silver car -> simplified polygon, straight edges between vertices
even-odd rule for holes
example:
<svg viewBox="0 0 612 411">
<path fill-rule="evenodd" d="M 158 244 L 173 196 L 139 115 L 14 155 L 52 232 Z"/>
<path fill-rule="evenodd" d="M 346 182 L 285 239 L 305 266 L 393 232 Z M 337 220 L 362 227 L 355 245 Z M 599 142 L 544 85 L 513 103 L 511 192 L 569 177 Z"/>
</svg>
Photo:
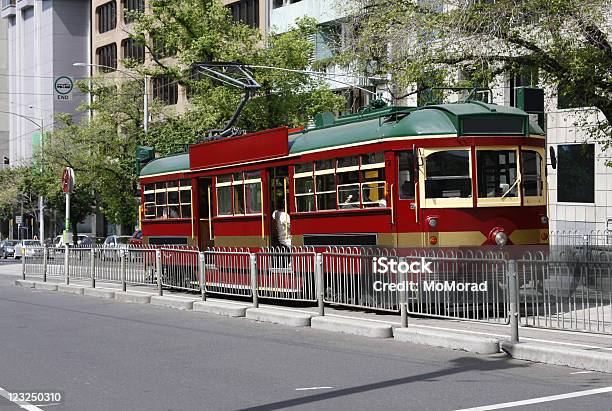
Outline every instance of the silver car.
<svg viewBox="0 0 612 411">
<path fill-rule="evenodd" d="M 5 260 L 9 257 L 14 257 L 15 253 L 15 246 L 17 245 L 18 241 L 14 240 L 3 240 L 0 244 L 0 254 Z"/>
</svg>

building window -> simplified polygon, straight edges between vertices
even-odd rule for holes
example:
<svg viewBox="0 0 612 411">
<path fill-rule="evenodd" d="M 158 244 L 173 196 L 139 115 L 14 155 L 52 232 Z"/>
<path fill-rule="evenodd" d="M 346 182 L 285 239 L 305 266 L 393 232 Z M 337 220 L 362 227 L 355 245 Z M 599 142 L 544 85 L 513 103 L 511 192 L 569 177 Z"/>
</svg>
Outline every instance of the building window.
<svg viewBox="0 0 612 411">
<path fill-rule="evenodd" d="M 245 24 L 255 28 L 259 27 L 259 0 L 241 0 L 226 6 L 230 9 L 232 17 L 235 21 L 239 21 Z"/>
<path fill-rule="evenodd" d="M 112 71 L 117 68 L 117 50 L 116 43 L 112 43 L 99 48 L 96 51 L 97 61 L 97 65 L 106 66 L 99 69 L 104 72 L 108 72 Z"/>
<path fill-rule="evenodd" d="M 107 32 L 116 28 L 117 20 L 117 16 L 116 1 L 111 1 L 100 6 L 96 10 L 97 17 L 98 23 L 98 29 L 99 33 L 103 33 Z"/>
<path fill-rule="evenodd" d="M 594 144 L 571 144 L 567 145 L 558 145 L 557 196 L 557 202 L 594 203 L 595 158 L 594 153 Z"/>
<path fill-rule="evenodd" d="M 576 85 L 572 85 L 561 80 L 558 85 L 557 106 L 558 109 L 564 109 L 588 107 L 594 106 L 588 95 L 580 88 Z"/>
<path fill-rule="evenodd" d="M 173 48 L 166 45 L 164 41 L 160 37 L 160 36 L 155 34 L 153 31 L 150 36 L 152 43 L 152 53 L 154 59 L 159 60 L 176 55 L 176 50 Z"/>
<path fill-rule="evenodd" d="M 145 49 L 143 44 L 139 44 L 136 40 L 131 38 L 127 38 L 122 41 L 123 59 L 131 59 L 143 65 L 145 58 Z"/>
<path fill-rule="evenodd" d="M 134 21 L 133 17 L 129 16 L 127 12 L 145 12 L 145 4 L 144 0 L 122 0 L 122 3 L 124 11 L 124 19 L 125 23 L 130 23 Z"/>
<path fill-rule="evenodd" d="M 472 190 L 470 166 L 470 152 L 467 150 L 450 150 L 435 152 L 426 157 L 425 198 L 469 198 L 472 194 Z"/>
<path fill-rule="evenodd" d="M 261 174 L 258 170 L 257 171 L 242 172 L 218 176 L 216 179 L 217 215 L 222 216 L 260 214 L 262 209 L 262 191 Z"/>
<path fill-rule="evenodd" d="M 329 210 L 340 210 L 357 208 L 386 207 L 386 189 L 384 156 L 382 152 L 332 159 L 318 160 L 314 162 L 296 164 L 294 168 L 294 180 L 295 204 L 297 212 L 305 212 Z"/>
<path fill-rule="evenodd" d="M 153 98 L 158 100 L 162 102 L 167 105 L 173 105 L 177 104 L 178 100 L 178 86 L 177 82 L 170 77 L 166 75 L 155 77 L 152 80 Z"/>
</svg>

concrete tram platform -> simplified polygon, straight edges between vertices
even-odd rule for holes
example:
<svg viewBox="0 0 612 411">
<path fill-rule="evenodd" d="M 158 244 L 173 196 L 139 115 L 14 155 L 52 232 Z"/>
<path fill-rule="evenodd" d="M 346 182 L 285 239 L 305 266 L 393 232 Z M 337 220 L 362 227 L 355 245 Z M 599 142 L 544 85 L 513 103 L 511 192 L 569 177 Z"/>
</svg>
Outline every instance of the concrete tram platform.
<svg viewBox="0 0 612 411">
<path fill-rule="evenodd" d="M 318 308 L 314 306 L 290 306 L 277 303 L 260 303 L 258 309 L 253 309 L 250 301 L 215 298 L 208 297 L 206 302 L 201 302 L 199 294 L 176 291 L 164 290 L 164 299 L 156 298 L 157 290 L 153 287 L 128 285 L 128 293 L 121 293 L 121 284 L 98 281 L 96 289 L 108 293 L 114 292 L 116 300 L 144 303 L 152 303 L 157 299 L 157 305 L 226 316 L 271 322 L 294 326 L 311 326 L 329 331 L 379 338 L 393 338 L 400 343 L 416 343 L 486 354 L 503 352 L 517 359 L 567 366 L 575 368 L 612 373 L 612 334 L 598 334 L 564 330 L 524 327 L 519 328 L 520 342 L 514 345 L 510 343 L 510 326 L 506 324 L 420 317 L 410 317 L 407 330 L 401 327 L 399 314 L 366 311 L 330 306 L 325 306 L 325 317 L 318 317 Z M 16 280 L 14 284 L 27 288 L 55 290 L 54 284 L 61 288 L 61 278 L 53 278 L 45 285 L 38 279 L 32 277 L 25 280 Z M 89 280 L 70 280 L 74 288 L 90 288 Z M 297 322 L 277 320 L 298 317 L 303 320 Z M 260 313 L 266 314 L 261 318 Z"/>
</svg>

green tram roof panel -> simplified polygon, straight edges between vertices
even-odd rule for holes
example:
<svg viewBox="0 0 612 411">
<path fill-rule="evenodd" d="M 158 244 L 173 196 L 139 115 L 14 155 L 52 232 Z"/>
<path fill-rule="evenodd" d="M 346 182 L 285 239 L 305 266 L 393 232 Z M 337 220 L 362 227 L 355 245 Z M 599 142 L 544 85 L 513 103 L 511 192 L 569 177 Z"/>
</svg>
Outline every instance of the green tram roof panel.
<svg viewBox="0 0 612 411">
<path fill-rule="evenodd" d="M 189 155 L 186 153 L 182 153 L 174 155 L 160 158 L 151 161 L 142 168 L 140 175 L 143 177 L 159 174 L 190 170 Z"/>
</svg>

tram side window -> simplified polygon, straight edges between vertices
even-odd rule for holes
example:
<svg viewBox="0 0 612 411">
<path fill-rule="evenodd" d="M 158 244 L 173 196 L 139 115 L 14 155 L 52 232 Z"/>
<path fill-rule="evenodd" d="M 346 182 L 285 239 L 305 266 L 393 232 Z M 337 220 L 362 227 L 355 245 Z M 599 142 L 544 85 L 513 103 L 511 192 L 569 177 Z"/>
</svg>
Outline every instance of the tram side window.
<svg viewBox="0 0 612 411">
<path fill-rule="evenodd" d="M 261 213 L 261 175 L 259 171 L 252 172 L 236 173 L 218 176 L 216 179 L 216 185 L 217 215 L 223 216 L 253 214 L 257 214 Z"/>
<path fill-rule="evenodd" d="M 317 210 L 336 210 L 336 191 L 335 168 L 335 162 L 332 158 L 325 160 L 319 160 L 315 162 L 315 176 L 316 204 Z"/>
<path fill-rule="evenodd" d="M 384 154 L 380 152 L 378 153 L 372 153 L 361 155 L 361 162 L 360 170 L 362 202 L 362 207 L 386 207 L 387 205 L 385 197 L 386 191 Z"/>
<path fill-rule="evenodd" d="M 478 192 L 479 198 L 514 197 L 518 197 L 517 170 L 516 150 L 477 150 L 477 170 Z"/>
<path fill-rule="evenodd" d="M 522 168 L 523 190 L 523 196 L 541 196 L 543 188 L 542 175 L 542 157 L 538 152 L 534 151 L 524 150 L 522 153 Z"/>
<path fill-rule="evenodd" d="M 356 156 L 351 156 L 337 159 L 337 184 L 339 208 L 344 209 L 359 208 L 361 196 L 360 194 L 359 173 L 359 158 Z"/>
<path fill-rule="evenodd" d="M 414 199 L 415 193 L 414 156 L 412 152 L 398 152 L 398 175 L 399 197 L 401 199 Z"/>
<path fill-rule="evenodd" d="M 155 184 L 145 184 L 144 187 L 144 219 L 154 219 L 156 214 L 155 205 Z"/>
<path fill-rule="evenodd" d="M 296 178 L 295 177 L 294 187 L 296 203 L 296 208 L 297 212 L 308 212 L 315 211 L 314 198 L 314 188 L 313 179 L 312 175 Z"/>
<path fill-rule="evenodd" d="M 449 150 L 435 152 L 426 157 L 426 170 L 425 193 L 426 198 L 467 198 L 472 197 L 469 154 L 471 153 L 467 150 Z"/>
<path fill-rule="evenodd" d="M 146 219 L 166 219 L 191 218 L 191 181 L 188 179 L 184 179 L 145 185 L 144 198 L 144 215 Z"/>
</svg>

